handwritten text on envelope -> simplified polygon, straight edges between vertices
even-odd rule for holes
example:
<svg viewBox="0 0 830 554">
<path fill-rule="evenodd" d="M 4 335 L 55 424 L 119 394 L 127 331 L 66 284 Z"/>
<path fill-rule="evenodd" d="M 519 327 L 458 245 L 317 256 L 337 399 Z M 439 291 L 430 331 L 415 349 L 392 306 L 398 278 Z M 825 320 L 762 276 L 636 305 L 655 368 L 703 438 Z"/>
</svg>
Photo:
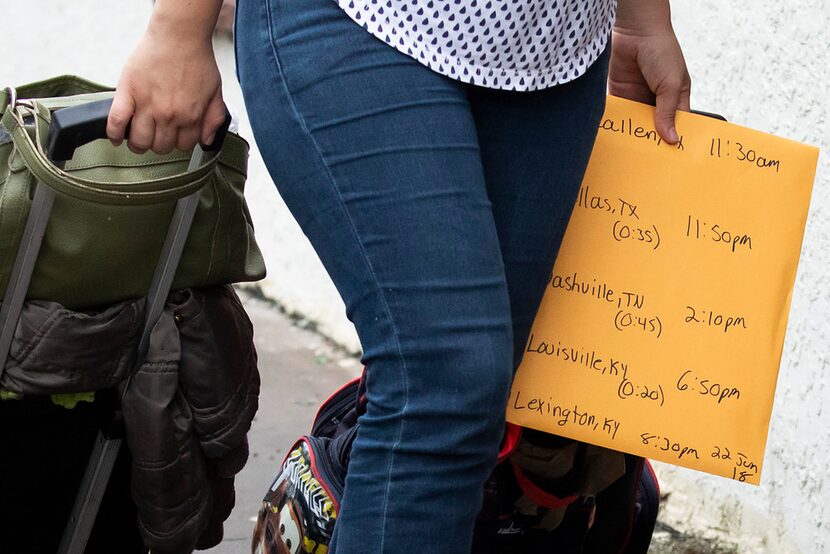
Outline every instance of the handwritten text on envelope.
<svg viewBox="0 0 830 554">
<path fill-rule="evenodd" d="M 815 148 L 702 116 L 679 113 L 677 126 L 683 140 L 675 146 L 662 142 L 653 129 L 653 108 L 610 96 L 587 173 L 512 389 L 507 412 L 511 422 L 610 448 L 755 484 L 759 482 L 787 319 L 818 155 Z"/>
</svg>

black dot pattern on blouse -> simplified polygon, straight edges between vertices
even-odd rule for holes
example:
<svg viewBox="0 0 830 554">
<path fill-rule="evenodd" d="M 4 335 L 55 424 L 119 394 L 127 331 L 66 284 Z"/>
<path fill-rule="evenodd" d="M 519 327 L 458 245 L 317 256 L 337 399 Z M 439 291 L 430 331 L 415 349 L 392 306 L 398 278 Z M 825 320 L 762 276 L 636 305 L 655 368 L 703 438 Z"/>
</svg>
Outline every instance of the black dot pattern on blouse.
<svg viewBox="0 0 830 554">
<path fill-rule="evenodd" d="M 337 0 L 340 7 L 357 23 L 376 37 L 439 73 L 467 83 L 496 89 L 530 91 L 565 83 L 581 76 L 605 48 L 615 16 L 616 0 Z"/>
</svg>

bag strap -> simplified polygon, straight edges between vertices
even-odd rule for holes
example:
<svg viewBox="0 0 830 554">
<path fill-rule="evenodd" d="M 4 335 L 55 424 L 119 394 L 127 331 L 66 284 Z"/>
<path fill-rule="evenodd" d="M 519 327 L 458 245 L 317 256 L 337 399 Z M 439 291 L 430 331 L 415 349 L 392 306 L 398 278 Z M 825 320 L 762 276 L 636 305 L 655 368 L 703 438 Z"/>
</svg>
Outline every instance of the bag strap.
<svg viewBox="0 0 830 554">
<path fill-rule="evenodd" d="M 48 129 L 50 118 L 49 110 L 36 100 L 28 100 L 27 105 L 9 106 L 0 121 L 11 136 L 16 150 L 23 160 L 28 170 L 40 181 L 56 191 L 80 200 L 111 205 L 144 205 L 168 202 L 188 195 L 208 184 L 216 165 L 218 154 L 199 168 L 187 171 L 178 175 L 149 180 L 139 183 L 114 183 L 84 179 L 71 175 L 60 169 L 50 162 L 42 147 L 44 137 Z M 27 112 L 34 116 L 34 138 L 30 135 L 23 120 Z"/>
<path fill-rule="evenodd" d="M 0 114 L 3 114 L 9 105 L 16 100 L 16 90 L 10 87 L 0 89 Z"/>
<path fill-rule="evenodd" d="M 575 495 L 560 498 L 560 497 L 546 491 L 532 482 L 532 480 L 526 476 L 519 466 L 512 460 L 509 461 L 512 468 L 514 476 L 523 493 L 536 504 L 542 507 L 553 509 L 558 509 L 565 508 L 579 499 L 579 496 Z"/>
<path fill-rule="evenodd" d="M 76 96 L 87 94 L 109 93 L 110 95 L 114 93 L 114 88 L 73 75 L 61 75 L 14 87 L 7 87 L 0 90 L 0 116 L 4 113 L 7 106 L 15 99 L 27 99 L 36 98 L 54 100 L 59 100 L 63 98 L 70 99 Z"/>
</svg>

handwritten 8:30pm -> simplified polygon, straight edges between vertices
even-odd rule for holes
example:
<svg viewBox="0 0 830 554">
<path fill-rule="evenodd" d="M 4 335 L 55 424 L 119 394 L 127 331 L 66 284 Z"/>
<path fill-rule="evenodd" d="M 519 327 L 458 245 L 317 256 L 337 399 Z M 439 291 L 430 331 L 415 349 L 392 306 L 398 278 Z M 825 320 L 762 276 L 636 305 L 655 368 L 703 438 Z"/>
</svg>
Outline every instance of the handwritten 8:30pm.
<svg viewBox="0 0 830 554">
<path fill-rule="evenodd" d="M 734 462 L 731 475 L 732 479 L 742 482 L 758 474 L 759 468 L 748 456 L 740 452 L 733 456 L 728 447 L 714 445 L 710 454 L 711 458 L 727 462 Z M 673 440 L 669 438 L 650 433 L 642 433 L 640 437 L 644 445 L 653 447 L 657 450 L 674 455 L 679 460 L 685 457 L 693 457 L 700 461 L 700 455 L 698 449 Z"/>
</svg>

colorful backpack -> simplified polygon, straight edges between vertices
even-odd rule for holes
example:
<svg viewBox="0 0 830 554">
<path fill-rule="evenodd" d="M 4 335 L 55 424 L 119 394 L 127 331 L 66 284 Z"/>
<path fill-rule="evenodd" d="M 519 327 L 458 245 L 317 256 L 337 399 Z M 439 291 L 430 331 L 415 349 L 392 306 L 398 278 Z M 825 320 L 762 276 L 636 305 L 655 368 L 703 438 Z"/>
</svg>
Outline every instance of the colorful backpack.
<svg viewBox="0 0 830 554">
<path fill-rule="evenodd" d="M 644 459 L 545 433 L 508 424 L 497 464 L 485 485 L 483 506 L 477 518 L 472 554 L 614 554 L 646 554 L 656 521 L 659 498 L 658 484 L 650 464 Z M 366 409 L 365 385 L 362 377 L 346 384 L 321 405 L 312 425 L 311 433 L 300 438 L 289 451 L 272 485 L 263 499 L 253 537 L 252 552 L 256 554 L 327 554 L 344 488 L 351 447 L 358 428 L 358 418 Z"/>
</svg>

